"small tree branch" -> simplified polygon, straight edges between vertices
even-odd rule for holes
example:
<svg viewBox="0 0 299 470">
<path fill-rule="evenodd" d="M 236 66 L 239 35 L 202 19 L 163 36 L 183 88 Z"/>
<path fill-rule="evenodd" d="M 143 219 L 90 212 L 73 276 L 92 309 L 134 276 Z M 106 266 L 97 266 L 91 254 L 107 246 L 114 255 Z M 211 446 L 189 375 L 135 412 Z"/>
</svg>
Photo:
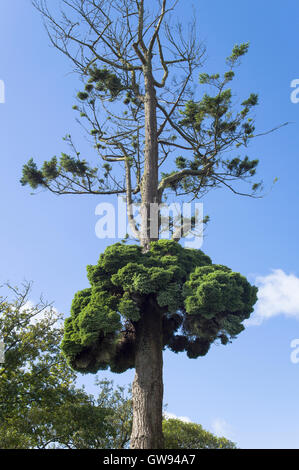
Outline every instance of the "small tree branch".
<svg viewBox="0 0 299 470">
<path fill-rule="evenodd" d="M 160 28 L 166 12 L 165 10 L 166 8 L 166 0 L 163 0 L 162 3 L 162 8 L 160 16 L 156 27 L 153 35 L 150 41 L 150 43 L 148 49 L 148 53 L 151 54 L 156 40 L 159 33 Z"/>
</svg>

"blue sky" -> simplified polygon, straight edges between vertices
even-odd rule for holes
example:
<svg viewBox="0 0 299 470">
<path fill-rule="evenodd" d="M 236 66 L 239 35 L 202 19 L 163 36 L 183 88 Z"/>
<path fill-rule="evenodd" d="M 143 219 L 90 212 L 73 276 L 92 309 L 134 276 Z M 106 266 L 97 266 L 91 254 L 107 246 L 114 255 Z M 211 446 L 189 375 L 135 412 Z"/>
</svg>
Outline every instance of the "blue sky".
<svg viewBox="0 0 299 470">
<path fill-rule="evenodd" d="M 299 105 L 291 102 L 291 81 L 299 77 L 299 4 L 294 0 L 267 2 L 226 0 L 195 2 L 200 34 L 207 47 L 207 58 L 205 68 L 209 73 L 223 71 L 224 61 L 235 43 L 250 41 L 251 47 L 240 68 L 233 90 L 241 100 L 252 92 L 258 92 L 261 102 L 256 111 L 257 128 L 261 133 L 289 120 L 291 124 L 270 135 L 257 138 L 251 146 L 249 156 L 260 159 L 258 173 L 269 190 L 263 199 L 241 198 L 221 189 L 211 193 L 204 199 L 204 210 L 211 218 L 202 248 L 215 262 L 228 265 L 262 287 L 256 313 L 258 319 L 229 346 L 213 346 L 206 357 L 195 361 L 166 351 L 164 359 L 165 402 L 170 413 L 188 418 L 233 439 L 241 448 L 299 448 L 299 365 L 291 362 L 291 341 L 299 336 L 299 327 L 298 184 L 299 165 L 297 140 L 299 120 Z M 0 186 L 1 228 L 0 235 L 1 267 L 0 280 L 18 284 L 25 279 L 34 281 L 33 301 L 42 293 L 54 303 L 57 309 L 67 315 L 74 292 L 88 286 L 84 267 L 88 264 L 94 264 L 108 242 L 97 238 L 94 231 L 96 222 L 95 208 L 102 198 L 91 196 L 54 196 L 45 192 L 33 195 L 19 184 L 22 166 L 32 156 L 40 163 L 65 149 L 62 138 L 69 131 L 88 152 L 88 147 L 72 109 L 80 85 L 67 59 L 51 48 L 40 18 L 28 0 L 1 1 L 0 6 L 0 79 L 5 82 L 6 102 L 0 105 Z M 133 371 L 122 375 L 102 374 L 120 384 L 129 383 L 133 377 Z M 179 14 L 183 18 L 191 2 L 180 0 Z M 93 392 L 93 376 L 80 379 Z M 279 180 L 270 191 L 275 176 Z"/>
</svg>

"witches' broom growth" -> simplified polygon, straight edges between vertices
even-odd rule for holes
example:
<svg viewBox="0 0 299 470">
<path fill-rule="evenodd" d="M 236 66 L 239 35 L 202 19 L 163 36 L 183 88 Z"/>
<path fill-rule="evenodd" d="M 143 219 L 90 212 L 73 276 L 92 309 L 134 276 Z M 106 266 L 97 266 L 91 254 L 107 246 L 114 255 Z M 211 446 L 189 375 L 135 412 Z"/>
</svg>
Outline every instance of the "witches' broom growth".
<svg viewBox="0 0 299 470">
<path fill-rule="evenodd" d="M 223 344 L 227 344 L 244 329 L 242 322 L 250 316 L 255 302 L 257 289 L 251 286 L 244 277 L 221 265 L 213 265 L 209 257 L 199 250 L 185 249 L 177 242 L 165 240 L 151 243 L 150 251 L 143 253 L 140 246 L 117 243 L 107 248 L 100 258 L 97 265 L 87 267 L 88 277 L 91 287 L 76 293 L 71 308 L 71 316 L 65 320 L 65 330 L 62 349 L 71 367 L 81 373 L 93 373 L 109 368 L 113 372 L 120 373 L 135 367 L 136 343 L 136 327 L 147 305 L 158 312 L 162 319 L 163 331 L 163 349 L 168 348 L 176 353 L 185 351 L 190 359 L 207 354 L 211 344 L 218 340 Z"/>
</svg>

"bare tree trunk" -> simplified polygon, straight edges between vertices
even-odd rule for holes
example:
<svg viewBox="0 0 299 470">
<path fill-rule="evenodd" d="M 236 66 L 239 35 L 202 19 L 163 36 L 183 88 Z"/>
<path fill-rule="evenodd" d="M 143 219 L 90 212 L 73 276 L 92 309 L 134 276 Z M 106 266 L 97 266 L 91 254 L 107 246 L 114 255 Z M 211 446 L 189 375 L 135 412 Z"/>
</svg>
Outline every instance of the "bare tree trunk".
<svg viewBox="0 0 299 470">
<path fill-rule="evenodd" d="M 133 425 L 131 439 L 131 449 L 163 449 L 162 418 L 163 394 L 163 351 L 162 328 L 162 313 L 151 298 L 145 305 L 140 319 L 137 324 L 136 337 L 135 376 L 132 389 L 133 395 Z M 145 89 L 145 159 L 144 174 L 142 184 L 142 211 L 141 244 L 145 252 L 149 249 L 152 239 L 150 233 L 150 204 L 158 202 L 158 145 L 157 138 L 156 93 L 149 59 L 144 69 Z"/>
<path fill-rule="evenodd" d="M 142 205 L 141 244 L 146 252 L 149 248 L 151 239 L 150 228 L 150 204 L 158 202 L 158 149 L 157 126 L 157 119 L 156 110 L 157 106 L 156 93 L 154 82 L 150 65 L 146 65 L 144 72 L 145 92 L 144 108 L 145 106 L 145 154 L 144 171 L 141 190 L 142 200 Z"/>
<path fill-rule="evenodd" d="M 163 380 L 162 371 L 163 365 L 162 322 L 162 315 L 158 308 L 151 302 L 148 303 L 143 312 L 142 317 L 137 324 L 136 333 L 136 343 L 135 376 L 132 389 L 133 393 L 133 426 L 131 438 L 131 449 L 163 449 L 162 418 L 163 386 Z"/>
</svg>

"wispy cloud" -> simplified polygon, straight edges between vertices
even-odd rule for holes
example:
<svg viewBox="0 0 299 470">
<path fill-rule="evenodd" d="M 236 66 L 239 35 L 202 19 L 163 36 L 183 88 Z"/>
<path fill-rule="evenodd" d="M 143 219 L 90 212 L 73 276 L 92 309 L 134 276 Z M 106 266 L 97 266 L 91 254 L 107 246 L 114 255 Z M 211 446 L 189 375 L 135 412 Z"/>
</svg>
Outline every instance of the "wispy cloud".
<svg viewBox="0 0 299 470">
<path fill-rule="evenodd" d="M 189 417 L 179 416 L 178 416 L 172 413 L 166 412 L 163 413 L 165 419 L 177 419 L 190 424 L 191 420 Z"/>
<path fill-rule="evenodd" d="M 220 437 L 224 437 L 228 439 L 233 439 L 233 433 L 231 427 L 225 420 L 220 418 L 216 418 L 212 423 L 211 428 L 212 432 L 217 436 Z"/>
<path fill-rule="evenodd" d="M 254 313 L 250 319 L 244 322 L 245 326 L 254 325 L 260 325 L 265 320 L 278 315 L 283 315 L 299 319 L 299 278 L 292 274 L 286 274 L 282 269 L 276 269 L 266 276 L 258 276 L 255 281 L 255 285 L 259 288 L 258 297 L 258 301 L 256 305 Z"/>
</svg>

